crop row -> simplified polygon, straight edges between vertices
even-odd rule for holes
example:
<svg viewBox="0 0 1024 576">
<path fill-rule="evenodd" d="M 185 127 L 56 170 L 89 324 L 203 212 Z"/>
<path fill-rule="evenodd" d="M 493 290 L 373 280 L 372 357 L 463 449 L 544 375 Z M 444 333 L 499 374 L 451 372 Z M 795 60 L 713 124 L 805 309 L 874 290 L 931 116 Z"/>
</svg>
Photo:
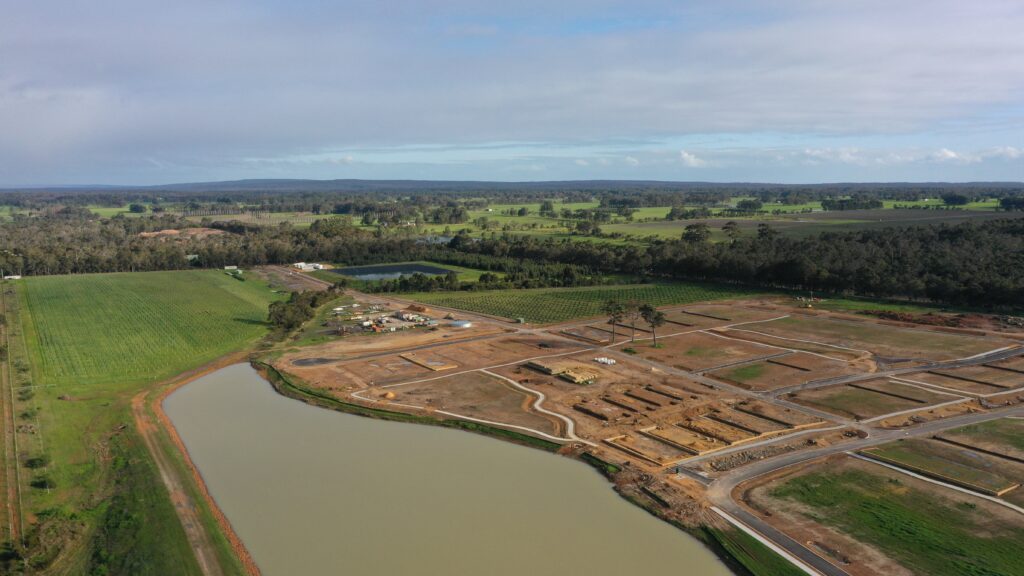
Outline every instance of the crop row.
<svg viewBox="0 0 1024 576">
<path fill-rule="evenodd" d="M 583 318 L 599 316 L 603 305 L 606 301 L 613 299 L 623 302 L 633 301 L 660 306 L 689 303 L 750 295 L 748 291 L 731 287 L 688 283 L 624 285 L 576 288 L 522 289 L 458 292 L 437 292 L 409 294 L 407 298 L 425 303 L 508 318 L 521 318 L 534 323 L 551 323 Z"/>
<path fill-rule="evenodd" d="M 21 289 L 30 315 L 28 342 L 38 375 L 44 384 L 83 384 L 140 379 L 170 374 L 178 367 L 195 363 L 195 359 L 208 359 L 260 334 L 272 293 L 258 282 L 241 282 L 216 272 L 180 272 L 37 277 L 26 279 Z"/>
</svg>

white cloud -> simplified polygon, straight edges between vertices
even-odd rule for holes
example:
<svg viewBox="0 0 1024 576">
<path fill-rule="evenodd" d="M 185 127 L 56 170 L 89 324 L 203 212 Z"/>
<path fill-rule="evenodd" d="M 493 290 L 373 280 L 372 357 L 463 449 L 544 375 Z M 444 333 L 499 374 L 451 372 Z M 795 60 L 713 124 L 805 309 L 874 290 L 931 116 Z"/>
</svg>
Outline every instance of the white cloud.
<svg viewBox="0 0 1024 576">
<path fill-rule="evenodd" d="M 1024 158 L 1024 149 L 1018 148 L 1011 146 L 1004 146 L 1002 147 L 998 147 L 985 151 L 982 155 L 986 157 L 991 157 L 1015 160 L 1014 159 Z"/>
<path fill-rule="evenodd" d="M 684 166 L 691 167 L 702 167 L 707 165 L 706 161 L 685 150 L 681 150 L 679 154 L 680 160 Z"/>
<path fill-rule="evenodd" d="M 585 167 L 590 165 L 590 164 L 587 160 L 581 159 L 576 159 L 575 162 L 576 165 Z"/>
<path fill-rule="evenodd" d="M 739 3 L 617 0 L 501 3 L 415 1 L 299 3 L 303 9 L 289 10 L 274 2 L 253 10 L 244 3 L 177 0 L 155 11 L 130 0 L 89 3 L 55 0 L 48 2 L 7 2 L 0 23 L 0 164 L 5 184 L 36 181 L 145 183 L 228 174 L 224 166 L 240 166 L 232 177 L 260 177 L 259 170 L 287 170 L 243 159 L 324 155 L 343 150 L 359 151 L 358 169 L 370 170 L 366 149 L 419 145 L 471 148 L 508 140 L 566 147 L 574 142 L 673 139 L 658 160 L 666 170 L 701 166 L 708 174 L 743 155 L 700 148 L 686 137 L 771 135 L 776 140 L 746 157 L 795 166 L 793 176 L 823 166 L 884 167 L 930 163 L 934 177 L 991 159 L 1013 177 L 1013 163 L 1024 151 L 1003 144 L 1024 142 L 1024 34 L 1020 0 L 927 0 L 839 2 L 756 0 L 741 4 L 749 17 L 736 17 Z M 607 148 L 607 176 L 629 164 L 655 171 L 655 158 L 636 149 Z M 587 27 L 588 23 L 628 18 L 658 22 L 657 26 Z M 476 161 L 473 156 L 445 163 L 455 176 L 486 177 L 494 166 L 476 173 L 453 172 Z M 565 158 L 587 157 L 587 151 L 573 150 L 557 155 L 562 170 L 583 170 Z M 314 176 L 296 162 L 293 176 Z M 589 159 L 591 170 L 602 168 L 597 153 Z M 167 162 L 163 168 L 147 163 L 151 156 Z M 845 147 L 843 138 L 872 144 Z"/>
<path fill-rule="evenodd" d="M 350 155 L 345 155 L 347 156 L 332 158 L 327 161 L 334 164 L 351 164 L 356 160 Z"/>
<path fill-rule="evenodd" d="M 984 158 L 979 154 L 958 152 L 944 147 L 931 154 L 931 159 L 937 162 L 944 163 L 942 162 L 951 163 L 968 164 L 981 162 Z"/>
<path fill-rule="evenodd" d="M 628 165 L 633 166 L 639 166 L 640 162 L 636 157 L 630 156 L 625 156 L 625 161 Z"/>
</svg>

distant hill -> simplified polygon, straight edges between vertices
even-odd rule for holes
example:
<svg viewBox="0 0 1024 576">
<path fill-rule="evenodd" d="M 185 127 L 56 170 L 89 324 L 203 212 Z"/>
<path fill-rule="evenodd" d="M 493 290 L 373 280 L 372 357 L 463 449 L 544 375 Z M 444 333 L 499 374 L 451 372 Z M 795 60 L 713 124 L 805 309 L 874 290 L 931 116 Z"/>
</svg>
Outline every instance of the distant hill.
<svg viewBox="0 0 1024 576">
<path fill-rule="evenodd" d="M 148 186 L 89 185 L 0 188 L 0 191 L 68 193 L 87 192 L 165 191 L 198 193 L 253 192 L 285 193 L 292 192 L 421 192 L 444 191 L 642 191 L 755 190 L 784 189 L 831 190 L 852 193 L 863 191 L 926 189 L 939 191 L 956 189 L 1021 190 L 1024 186 L 1022 182 L 980 182 L 958 183 L 930 182 L 785 184 L 742 182 L 721 182 L 633 180 L 589 180 L 508 182 L 488 181 L 393 180 L 338 179 L 334 180 L 288 179 L 246 179 L 241 180 L 167 184 Z"/>
</svg>

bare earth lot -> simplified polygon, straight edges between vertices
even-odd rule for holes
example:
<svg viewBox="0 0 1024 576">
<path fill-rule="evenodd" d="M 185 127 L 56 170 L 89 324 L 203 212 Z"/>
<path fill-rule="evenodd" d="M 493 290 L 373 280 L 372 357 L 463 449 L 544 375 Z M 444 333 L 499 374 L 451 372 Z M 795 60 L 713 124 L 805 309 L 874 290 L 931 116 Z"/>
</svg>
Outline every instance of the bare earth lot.
<svg viewBox="0 0 1024 576">
<path fill-rule="evenodd" d="M 1006 393 L 1018 384 L 1018 358 L 1005 359 L 1018 344 L 999 335 L 979 336 L 896 326 L 872 319 L 848 320 L 825 313 L 793 313 L 772 300 L 744 300 L 665 308 L 669 322 L 658 331 L 657 347 L 649 333 L 639 329 L 633 342 L 630 327 L 618 326 L 614 345 L 608 323 L 590 320 L 534 328 L 477 317 L 471 329 L 438 328 L 346 337 L 324 344 L 286 350 L 273 364 L 310 387 L 348 403 L 436 418 L 468 420 L 559 443 L 564 453 L 589 455 L 618 468 L 617 487 L 673 520 L 698 525 L 708 522 L 708 503 L 722 504 L 714 485 L 741 486 L 742 502 L 794 541 L 781 541 L 788 551 L 827 560 L 840 574 L 971 574 L 974 556 L 954 558 L 953 569 L 928 563 L 937 550 L 965 541 L 1005 568 L 1014 561 L 990 552 L 988 542 L 1024 542 L 1024 514 L 841 453 L 856 450 L 979 490 L 1000 494 L 1006 503 L 1024 502 L 1024 491 L 1018 489 L 1024 464 L 1011 458 L 1024 452 L 1014 425 L 955 432 L 963 447 L 933 431 L 977 421 L 973 416 L 1024 400 Z M 932 430 L 913 441 L 887 445 L 916 431 Z M 830 461 L 802 466 L 801 461 L 823 455 Z M 740 480 L 758 479 L 749 487 Z"/>
<path fill-rule="evenodd" d="M 850 349 L 854 351 L 865 351 L 877 357 L 887 359 L 891 362 L 922 360 L 950 360 L 968 357 L 995 349 L 1016 344 L 1012 341 L 995 337 L 981 337 L 946 333 L 930 330 L 891 327 L 868 321 L 845 320 L 815 316 L 794 315 L 786 318 L 744 327 L 758 332 L 798 340 L 807 340 Z"/>
<path fill-rule="evenodd" d="M 895 412 L 926 407 L 955 399 L 956 398 L 884 380 L 871 380 L 854 385 L 837 385 L 792 393 L 786 397 L 795 402 L 858 420 L 864 420 Z"/>
<path fill-rule="evenodd" d="M 778 354 L 778 350 L 755 344 L 727 339 L 701 332 L 694 332 L 675 336 L 659 338 L 660 349 L 648 346 L 634 347 L 640 356 L 686 371 L 700 371 L 712 369 L 716 367 Z"/>
</svg>

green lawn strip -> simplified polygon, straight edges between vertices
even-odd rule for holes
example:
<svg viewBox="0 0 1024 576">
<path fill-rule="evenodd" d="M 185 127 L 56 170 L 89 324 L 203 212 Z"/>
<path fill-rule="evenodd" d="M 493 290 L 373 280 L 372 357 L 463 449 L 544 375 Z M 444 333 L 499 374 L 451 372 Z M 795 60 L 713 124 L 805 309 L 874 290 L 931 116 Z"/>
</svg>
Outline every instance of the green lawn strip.
<svg viewBox="0 0 1024 576">
<path fill-rule="evenodd" d="M 916 302 L 907 302 L 895 300 L 874 300 L 866 298 L 851 297 L 847 298 L 836 298 L 827 295 L 822 301 L 812 303 L 814 307 L 827 310 L 841 312 L 887 311 L 896 312 L 903 312 L 916 314 L 935 313 L 991 313 L 991 310 L 979 307 L 940 305 Z"/>
<path fill-rule="evenodd" d="M 899 312 L 917 313 L 938 312 L 943 311 L 943 307 L 931 306 L 922 304 L 847 298 L 833 298 L 829 297 L 821 301 L 813 303 L 815 307 L 828 310 L 844 312 L 858 312 L 870 310 L 881 310 Z"/>
<path fill-rule="evenodd" d="M 858 470 L 844 470 L 837 472 L 816 472 L 792 478 L 773 490 L 771 495 L 776 498 L 796 501 L 811 508 L 810 517 L 819 523 L 837 528 L 855 538 L 879 549 L 905 566 L 913 567 L 916 572 L 933 576 L 986 576 L 1024 573 L 1024 557 L 1019 551 L 1024 539 L 1024 528 L 1000 522 L 977 508 L 973 499 L 964 499 L 962 505 L 951 504 L 949 500 L 905 486 L 900 481 Z M 960 498 L 950 491 L 950 498 Z"/>
<path fill-rule="evenodd" d="M 750 364 L 735 368 L 724 375 L 727 378 L 739 382 L 746 382 L 759 377 L 763 374 L 765 366 L 759 363 Z"/>
<path fill-rule="evenodd" d="M 708 532 L 725 550 L 753 576 L 804 576 L 804 572 L 789 561 L 743 531 L 734 528 L 723 530 L 712 528 L 707 528 Z"/>
<path fill-rule="evenodd" d="M 730 286 L 690 283 L 664 283 L 658 284 L 624 285 L 572 288 L 517 289 L 463 292 L 441 292 L 405 294 L 405 298 L 431 304 L 507 318 L 521 318 L 534 323 L 553 323 L 573 319 L 601 316 L 601 306 L 610 298 L 625 302 L 631 300 L 660 306 L 748 296 L 758 292 Z"/>
</svg>

